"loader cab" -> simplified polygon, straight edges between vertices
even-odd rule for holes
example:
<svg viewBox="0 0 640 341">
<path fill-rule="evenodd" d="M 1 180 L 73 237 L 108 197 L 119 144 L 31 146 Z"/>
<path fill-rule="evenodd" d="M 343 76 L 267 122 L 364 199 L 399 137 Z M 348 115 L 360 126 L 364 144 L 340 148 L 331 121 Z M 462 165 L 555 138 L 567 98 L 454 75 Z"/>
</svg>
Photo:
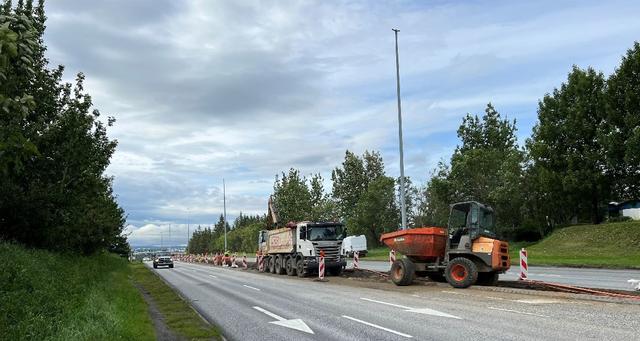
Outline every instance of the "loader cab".
<svg viewBox="0 0 640 341">
<path fill-rule="evenodd" d="M 495 229 L 495 215 L 493 209 L 490 207 L 474 201 L 468 201 L 451 205 L 448 225 L 449 241 L 449 249 L 470 249 L 472 242 L 481 236 L 492 238 L 496 238 Z"/>
</svg>

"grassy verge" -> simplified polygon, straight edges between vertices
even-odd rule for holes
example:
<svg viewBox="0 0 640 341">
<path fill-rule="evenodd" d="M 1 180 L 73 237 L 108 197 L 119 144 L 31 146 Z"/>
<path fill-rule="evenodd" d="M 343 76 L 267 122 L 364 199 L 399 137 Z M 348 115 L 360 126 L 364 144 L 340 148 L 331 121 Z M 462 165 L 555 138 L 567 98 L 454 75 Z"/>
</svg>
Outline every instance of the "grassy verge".
<svg viewBox="0 0 640 341">
<path fill-rule="evenodd" d="M 160 312 L 164 316 L 164 321 L 171 330 L 189 339 L 221 339 L 219 331 L 214 327 L 204 322 L 196 312 L 156 275 L 149 269 L 140 263 L 131 264 L 134 281 L 140 285 L 144 290 L 148 292 Z"/>
<path fill-rule="evenodd" d="M 381 246 L 383 247 L 379 247 L 373 248 L 368 250 L 367 253 L 366 257 L 360 259 L 365 260 L 371 260 L 388 261 L 390 249 L 385 246 Z M 402 257 L 401 256 L 400 252 L 396 252 L 396 258 Z"/>
<path fill-rule="evenodd" d="M 549 236 L 536 244 L 526 243 L 515 243 L 510 245 L 512 259 L 517 263 L 519 258 L 518 250 L 523 247 L 527 248 L 529 265 L 576 266 L 612 268 L 640 268 L 640 221 L 634 222 L 622 222 L 594 225 L 584 225 L 572 226 L 556 230 Z"/>
<path fill-rule="evenodd" d="M 41 250 L 30 250 L 20 246 L 0 242 L 0 258 L 2 262 L 0 269 L 0 339 L 19 340 L 155 340 L 155 333 L 147 311 L 147 306 L 137 289 L 133 286 L 130 279 L 131 271 L 126 261 L 114 255 L 104 254 L 87 257 L 57 254 Z"/>
</svg>

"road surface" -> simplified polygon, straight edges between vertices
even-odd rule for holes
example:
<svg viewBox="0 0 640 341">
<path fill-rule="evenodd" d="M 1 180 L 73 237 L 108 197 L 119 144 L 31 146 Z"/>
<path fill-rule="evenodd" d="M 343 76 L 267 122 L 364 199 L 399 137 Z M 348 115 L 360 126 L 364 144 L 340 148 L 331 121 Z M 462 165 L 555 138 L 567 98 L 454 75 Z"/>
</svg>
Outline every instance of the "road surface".
<svg viewBox="0 0 640 341">
<path fill-rule="evenodd" d="M 614 289 L 621 290 L 632 290 L 632 286 L 627 280 L 634 279 L 640 280 L 640 270 L 621 270 L 578 268 L 529 266 L 529 270 L 528 275 L 529 279 L 592 288 Z M 389 263 L 384 261 L 372 261 L 360 260 L 360 267 L 378 271 L 388 271 L 390 267 Z M 500 276 L 501 280 L 518 280 L 519 266 L 513 266 L 507 273 Z M 349 260 L 349 267 L 351 262 Z"/>
<path fill-rule="evenodd" d="M 312 279 L 282 276 L 190 263 L 177 262 L 174 269 L 163 268 L 154 270 L 191 302 L 206 319 L 220 326 L 226 338 L 232 340 L 396 340 L 406 339 L 427 340 L 520 340 L 524 339 L 547 340 L 628 340 L 637 338 L 640 327 L 640 305 L 597 302 L 466 289 L 457 290 L 439 286 L 419 286 L 397 287 L 389 283 L 365 283 L 345 278 L 329 277 L 329 282 L 317 282 Z"/>
</svg>

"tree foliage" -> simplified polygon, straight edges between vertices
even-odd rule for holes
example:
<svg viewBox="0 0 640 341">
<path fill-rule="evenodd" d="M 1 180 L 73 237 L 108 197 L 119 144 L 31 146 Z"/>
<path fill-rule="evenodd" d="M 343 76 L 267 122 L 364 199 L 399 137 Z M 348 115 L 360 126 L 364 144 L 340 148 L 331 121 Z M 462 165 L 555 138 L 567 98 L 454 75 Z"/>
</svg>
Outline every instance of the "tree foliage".
<svg viewBox="0 0 640 341">
<path fill-rule="evenodd" d="M 35 8 L 32 1 L 20 1 L 14 9 L 8 1 L 2 6 L 0 18 L 0 233 L 2 238 L 14 240 L 36 247 L 90 253 L 122 242 L 120 237 L 124 224 L 124 212 L 118 205 L 112 190 L 112 179 L 103 174 L 116 147 L 116 141 L 109 139 L 105 130 L 114 122 L 113 117 L 101 122 L 99 110 L 92 110 L 92 99 L 84 90 L 84 74 L 78 74 L 74 84 L 62 82 L 63 66 L 49 70 L 43 40 L 46 19 L 42 0 Z"/>
</svg>

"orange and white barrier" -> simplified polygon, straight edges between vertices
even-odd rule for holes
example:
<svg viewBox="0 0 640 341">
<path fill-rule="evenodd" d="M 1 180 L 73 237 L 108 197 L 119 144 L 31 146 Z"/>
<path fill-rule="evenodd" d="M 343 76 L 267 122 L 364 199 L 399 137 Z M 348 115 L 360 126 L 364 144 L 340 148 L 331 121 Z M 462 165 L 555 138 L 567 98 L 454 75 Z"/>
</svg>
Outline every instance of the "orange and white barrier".
<svg viewBox="0 0 640 341">
<path fill-rule="evenodd" d="M 233 254 L 231 260 L 231 266 L 232 268 L 236 268 L 239 266 L 236 263 L 236 254 Z"/>
<path fill-rule="evenodd" d="M 242 262 L 242 266 L 244 270 L 247 270 L 248 269 L 246 255 L 243 255 Z"/>
<path fill-rule="evenodd" d="M 393 264 L 396 260 L 396 255 L 395 250 L 392 249 L 389 254 L 389 260 L 391 267 Z"/>
<path fill-rule="evenodd" d="M 527 252 L 523 247 L 520 251 L 520 269 L 519 280 L 527 280 L 528 278 L 528 269 L 527 256 Z"/>
<path fill-rule="evenodd" d="M 353 254 L 353 268 L 355 269 L 359 269 L 359 252 L 357 251 L 356 250 Z"/>
<path fill-rule="evenodd" d="M 325 274 L 325 268 L 324 251 L 322 251 L 320 252 L 319 263 L 319 278 L 320 280 L 324 280 Z"/>
</svg>

